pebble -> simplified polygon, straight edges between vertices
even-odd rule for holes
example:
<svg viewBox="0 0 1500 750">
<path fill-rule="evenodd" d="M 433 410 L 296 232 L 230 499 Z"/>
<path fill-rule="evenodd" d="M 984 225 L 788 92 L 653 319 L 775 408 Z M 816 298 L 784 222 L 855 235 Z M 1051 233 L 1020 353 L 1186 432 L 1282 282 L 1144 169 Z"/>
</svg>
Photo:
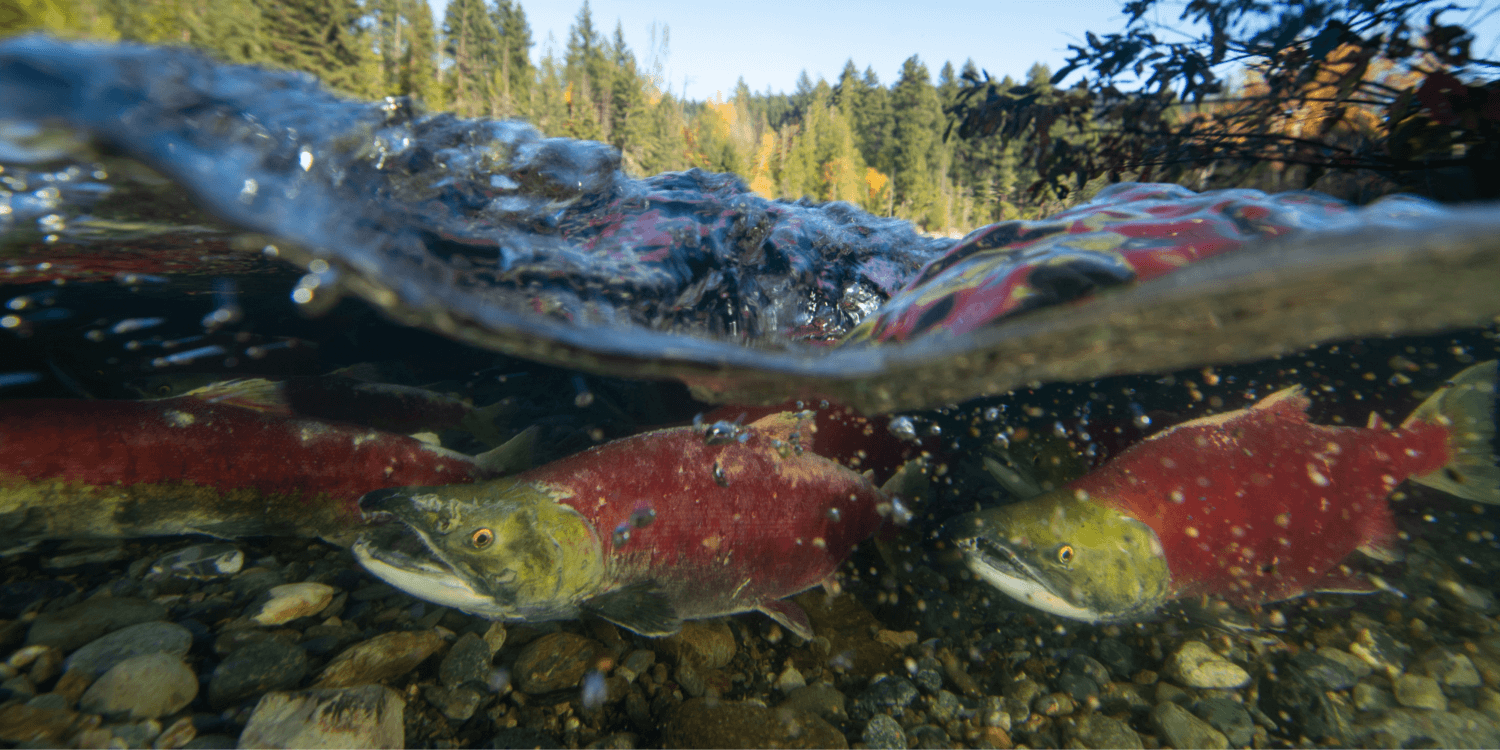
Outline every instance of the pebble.
<svg viewBox="0 0 1500 750">
<path fill-rule="evenodd" d="M 810 712 L 836 724 L 842 723 L 849 718 L 845 708 L 846 700 L 844 694 L 827 682 L 817 682 L 791 691 L 779 706 L 787 707 Z"/>
<path fill-rule="evenodd" d="M 707 684 L 692 665 L 692 661 L 688 660 L 681 663 L 673 670 L 673 677 L 686 694 L 693 697 L 703 697 L 707 692 Z"/>
<path fill-rule="evenodd" d="M 18 702 L 11 702 L 0 707 L 0 741 L 16 743 L 41 743 L 43 747 L 60 745 L 59 740 L 72 734 L 98 726 L 101 717 L 94 715 L 85 715 L 64 709 L 34 707 Z"/>
<path fill-rule="evenodd" d="M 728 665 L 736 653 L 736 643 L 727 621 L 721 618 L 712 620 L 691 620 L 684 622 L 680 631 L 674 635 L 656 640 L 653 644 L 662 655 L 675 663 L 690 659 L 699 670 L 721 669 Z"/>
<path fill-rule="evenodd" d="M 667 719 L 662 730 L 665 746 L 680 748 L 778 747 L 787 748 L 848 748 L 847 743 L 842 733 L 816 715 L 800 711 L 777 711 L 755 703 L 695 698 L 683 702 Z"/>
<path fill-rule="evenodd" d="M 1211 697 L 1197 700 L 1191 708 L 1194 714 L 1224 735 L 1232 747 L 1243 747 L 1250 744 L 1254 731 L 1254 722 L 1249 712 L 1241 704 L 1227 698 Z"/>
<path fill-rule="evenodd" d="M 1098 660 L 1081 653 L 1071 656 L 1064 667 L 1065 672 L 1086 677 L 1092 681 L 1096 687 L 1108 683 L 1111 679 L 1111 673 L 1109 668 Z"/>
<path fill-rule="evenodd" d="M 198 676 L 177 656 L 158 652 L 134 656 L 117 663 L 87 689 L 79 700 L 79 707 L 84 712 L 109 716 L 121 716 L 134 720 L 154 718 L 174 713 L 185 707 L 197 696 L 199 685 Z"/>
<path fill-rule="evenodd" d="M 1362 726 L 1362 745 L 1369 747 L 1500 748 L 1500 726 L 1485 714 L 1463 707 L 1450 712 L 1403 708 L 1398 707 L 1389 710 L 1376 719 Z"/>
<path fill-rule="evenodd" d="M 184 716 L 163 730 L 153 743 L 153 747 L 162 750 L 171 750 L 184 747 L 195 739 L 197 735 L 197 731 L 191 716 Z"/>
<path fill-rule="evenodd" d="M 254 604 L 247 608 L 246 614 L 255 623 L 264 626 L 278 626 L 303 617 L 315 616 L 327 607 L 337 592 L 333 587 L 323 583 L 304 582 L 279 585 L 271 588 Z"/>
<path fill-rule="evenodd" d="M 1426 676 L 1411 674 L 1404 674 L 1393 680 L 1393 691 L 1395 699 L 1400 705 L 1412 708 L 1420 708 L 1441 711 L 1446 709 L 1448 703 L 1436 679 Z"/>
<path fill-rule="evenodd" d="M 869 748 L 891 748 L 895 750 L 904 750 L 908 747 L 905 735 L 899 723 L 889 715 L 883 714 L 877 714 L 867 722 L 861 734 L 861 740 Z"/>
<path fill-rule="evenodd" d="M 789 693 L 795 690 L 806 686 L 806 681 L 802 674 L 795 666 L 788 664 L 781 674 L 777 678 L 775 685 L 777 689 L 784 693 Z"/>
<path fill-rule="evenodd" d="M 1437 646 L 1427 651 L 1417 660 L 1420 668 L 1443 685 L 1460 688 L 1478 687 L 1483 683 L 1474 663 L 1470 658 L 1447 647 Z"/>
<path fill-rule="evenodd" d="M 900 677 L 890 677 L 874 683 L 852 701 L 849 714 L 857 721 L 867 720 L 873 715 L 890 711 L 898 712 L 913 702 L 919 696 L 919 691 L 911 681 Z"/>
<path fill-rule="evenodd" d="M 1317 648 L 1316 655 L 1340 665 L 1350 673 L 1355 680 L 1359 680 L 1373 673 L 1372 666 L 1350 653 L 1341 649 L 1328 646 Z"/>
<path fill-rule="evenodd" d="M 1098 661 L 1109 668 L 1112 674 L 1122 679 L 1128 678 L 1137 671 L 1135 651 L 1117 638 L 1101 638 L 1096 646 L 1095 651 Z M 1101 685 L 1108 680 L 1100 680 L 1094 677 Z"/>
<path fill-rule="evenodd" d="M 108 597 L 101 597 L 89 599 L 56 612 L 43 613 L 32 622 L 26 640 L 27 645 L 40 644 L 54 646 L 65 651 L 71 651 L 110 632 L 132 625 L 165 618 L 167 610 L 159 604 L 141 599 Z"/>
<path fill-rule="evenodd" d="M 1167 660 L 1164 673 L 1188 687 L 1201 688 L 1239 688 L 1249 684 L 1250 676 L 1247 671 L 1211 650 L 1207 645 L 1199 641 L 1186 641 Z"/>
<path fill-rule="evenodd" d="M 406 675 L 445 644 L 442 637 L 433 630 L 419 631 L 402 631 L 386 633 L 356 644 L 343 651 L 324 668 L 314 686 L 318 688 L 337 688 L 378 683 Z"/>
<path fill-rule="evenodd" d="M 654 652 L 644 649 L 637 649 L 628 653 L 620 666 L 616 670 L 616 674 L 623 677 L 629 682 L 633 683 L 638 676 L 650 669 L 655 662 L 656 657 Z"/>
<path fill-rule="evenodd" d="M 1033 712 L 1040 715 L 1052 717 L 1068 715 L 1074 711 L 1076 704 L 1067 694 L 1059 692 L 1041 696 L 1032 704 Z"/>
<path fill-rule="evenodd" d="M 531 695 L 576 687 L 588 671 L 596 668 L 599 657 L 607 653 L 607 648 L 601 643 L 580 635 L 564 632 L 544 635 L 528 643 L 517 656 L 512 671 L 512 680 L 518 689 Z"/>
<path fill-rule="evenodd" d="M 162 653 L 178 658 L 185 657 L 191 647 L 193 639 L 191 632 L 182 626 L 174 623 L 162 621 L 151 621 L 125 627 L 91 641 L 74 652 L 63 661 L 64 671 L 80 670 L 96 677 L 103 674 L 115 665 L 129 658 L 150 653 Z"/>
<path fill-rule="evenodd" d="M 1123 721 L 1101 713 L 1087 713 L 1080 717 L 1074 726 L 1077 738 L 1086 748 L 1110 748 L 1139 749 L 1144 747 L 1141 737 Z"/>
<path fill-rule="evenodd" d="M 492 671 L 493 653 L 488 643 L 479 635 L 471 632 L 459 637 L 440 662 L 438 673 L 439 681 L 446 688 L 454 688 L 468 681 L 483 683 L 488 679 Z"/>
<path fill-rule="evenodd" d="M 1323 689 L 1337 691 L 1348 689 L 1355 684 L 1357 677 L 1340 662 L 1313 652 L 1301 652 L 1292 657 L 1292 662 L 1301 673 L 1320 685 Z"/>
<path fill-rule="evenodd" d="M 1157 705 L 1149 714 L 1150 722 L 1168 745 L 1178 748 L 1203 748 L 1207 750 L 1227 750 L 1229 744 L 1225 735 L 1178 704 L 1169 702 Z"/>
<path fill-rule="evenodd" d="M 911 729 L 909 733 L 916 747 L 925 750 L 951 750 L 953 744 L 944 730 L 936 726 L 928 724 L 917 726 Z"/>
<path fill-rule="evenodd" d="M 426 685 L 422 693 L 424 698 L 450 720 L 457 722 L 465 722 L 473 716 L 484 697 L 479 691 L 467 686 L 459 686 L 451 688 L 441 684 Z"/>
<path fill-rule="evenodd" d="M 1375 712 L 1382 711 L 1397 705 L 1393 696 L 1390 691 L 1376 685 L 1363 682 L 1355 685 L 1352 692 L 1354 706 L 1358 711 Z"/>
<path fill-rule="evenodd" d="M 238 741 L 238 747 L 269 748 L 405 748 L 404 702 L 395 691 L 380 685 L 361 685 L 356 687 L 267 693 L 256 705 Z"/>
<path fill-rule="evenodd" d="M 208 687 L 208 702 L 214 708 L 224 708 L 245 699 L 254 697 L 267 692 L 294 687 L 307 675 L 308 659 L 306 652 L 298 646 L 273 637 L 262 641 L 246 645 L 232 652 L 213 671 Z"/>
</svg>

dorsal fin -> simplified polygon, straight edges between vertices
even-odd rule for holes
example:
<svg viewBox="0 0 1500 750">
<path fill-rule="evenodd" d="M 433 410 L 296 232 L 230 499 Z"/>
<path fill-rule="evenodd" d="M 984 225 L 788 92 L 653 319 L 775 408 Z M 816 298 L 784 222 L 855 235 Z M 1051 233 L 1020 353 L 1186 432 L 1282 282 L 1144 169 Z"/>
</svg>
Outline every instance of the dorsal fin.
<svg viewBox="0 0 1500 750">
<path fill-rule="evenodd" d="M 512 475 L 531 468 L 535 441 L 540 429 L 538 425 L 532 425 L 501 445 L 474 457 L 475 463 L 485 471 L 498 476 Z"/>
<path fill-rule="evenodd" d="M 247 378 L 216 382 L 190 391 L 180 397 L 190 397 L 209 403 L 230 405 L 258 411 L 292 416 L 293 412 L 287 401 L 280 383 L 262 378 Z"/>
</svg>

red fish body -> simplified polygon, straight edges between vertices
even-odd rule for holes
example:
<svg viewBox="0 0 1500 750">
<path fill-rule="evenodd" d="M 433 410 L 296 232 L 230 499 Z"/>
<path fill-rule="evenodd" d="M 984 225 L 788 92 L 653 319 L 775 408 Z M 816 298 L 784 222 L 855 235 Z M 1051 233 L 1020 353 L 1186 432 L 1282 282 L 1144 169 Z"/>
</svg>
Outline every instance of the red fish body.
<svg viewBox="0 0 1500 750">
<path fill-rule="evenodd" d="M 415 561 L 392 556 L 379 535 L 355 544 L 356 555 L 373 572 L 414 595 L 500 619 L 560 619 L 589 611 L 645 634 L 671 633 L 679 619 L 717 616 L 759 609 L 809 638 L 805 614 L 781 599 L 828 580 L 857 543 L 871 536 L 881 523 L 885 496 L 860 474 L 811 452 L 813 423 L 783 412 L 744 426 L 731 438 L 717 439 L 694 427 L 666 429 L 616 441 L 512 477 L 478 485 L 381 491 L 360 502 L 367 510 L 393 514 L 421 536 L 436 561 Z M 532 549 L 537 538 L 552 539 L 546 550 L 561 550 L 544 565 L 523 562 L 550 553 Z M 436 592 L 465 589 L 464 600 Z"/>
<path fill-rule="evenodd" d="M 1244 606 L 1286 599 L 1317 591 L 1371 591 L 1372 585 L 1346 572 L 1340 564 L 1355 550 L 1387 558 L 1397 537 L 1387 496 L 1408 479 L 1475 501 L 1500 504 L 1500 477 L 1491 452 L 1496 366 L 1493 361 L 1471 367 L 1421 405 L 1397 430 L 1388 429 L 1373 417 L 1370 429 L 1309 424 L 1305 410 L 1309 402 L 1298 387 L 1283 390 L 1246 409 L 1185 422 L 1132 446 L 1099 469 L 1059 489 L 1022 502 L 970 514 L 954 523 L 958 543 L 972 571 L 1004 592 L 1044 610 L 1075 619 L 1106 620 L 1142 615 L 1170 598 L 1210 594 Z"/>
<path fill-rule="evenodd" d="M 345 544 L 357 534 L 361 519 L 356 500 L 370 490 L 399 485 L 470 482 L 491 476 L 475 459 L 403 436 L 361 427 L 206 401 L 196 395 L 149 401 L 39 399 L 0 401 L 0 518 L 6 519 L 3 535 L 10 539 L 112 537 L 200 532 L 228 536 L 279 534 L 322 537 Z"/>
<path fill-rule="evenodd" d="M 1396 533 L 1387 497 L 1404 479 L 1437 471 L 1449 462 L 1448 428 L 1419 420 L 1398 431 L 1315 425 L 1306 420 L 1307 398 L 1296 391 L 1283 391 L 1251 408 L 1177 425 L 1127 451 L 1100 469 L 1070 484 L 1070 489 L 1140 519 L 1156 531 L 1172 573 L 1172 597 L 1214 594 L 1244 605 L 1275 601 L 1349 585 L 1335 566 L 1361 546 L 1376 551 L 1392 548 Z"/>
</svg>

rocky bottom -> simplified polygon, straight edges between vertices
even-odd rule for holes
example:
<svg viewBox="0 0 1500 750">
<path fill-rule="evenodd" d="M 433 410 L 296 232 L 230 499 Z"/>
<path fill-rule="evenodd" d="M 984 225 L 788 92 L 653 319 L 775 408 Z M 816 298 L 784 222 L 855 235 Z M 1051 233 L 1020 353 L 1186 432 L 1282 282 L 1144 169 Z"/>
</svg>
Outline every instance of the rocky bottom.
<svg viewBox="0 0 1500 750">
<path fill-rule="evenodd" d="M 796 599 L 812 617 L 816 638 L 802 642 L 759 614 L 688 623 L 678 636 L 651 640 L 597 621 L 502 625 L 419 601 L 365 574 L 346 550 L 304 540 L 271 539 L 225 542 L 172 538 L 123 543 L 49 545 L 5 557 L 0 593 L 0 644 L 9 655 L 0 667 L 0 740 L 18 747 L 228 748 L 233 747 L 1088 747 L 1500 747 L 1500 625 L 1493 596 L 1470 583 L 1479 563 L 1418 541 L 1381 595 L 1312 597 L 1245 615 L 1195 603 L 1149 623 L 1095 626 L 1062 621 L 1012 605 L 980 584 L 918 566 L 909 577 L 894 580 L 868 550 L 849 564 L 843 593 L 807 592 Z"/>
</svg>

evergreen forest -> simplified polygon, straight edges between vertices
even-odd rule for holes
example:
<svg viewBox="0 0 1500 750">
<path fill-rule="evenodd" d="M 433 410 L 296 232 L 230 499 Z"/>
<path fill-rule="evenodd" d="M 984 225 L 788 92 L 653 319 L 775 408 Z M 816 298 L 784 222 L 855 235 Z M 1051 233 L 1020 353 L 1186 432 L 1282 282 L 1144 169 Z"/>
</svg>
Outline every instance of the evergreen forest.
<svg viewBox="0 0 1500 750">
<path fill-rule="evenodd" d="M 1407 40 L 1404 56 L 1389 54 L 1395 42 L 1362 30 L 1339 14 L 1339 0 L 1303 4 L 1333 9 L 1316 17 L 1277 20 L 1286 38 L 1245 53 L 1246 71 L 1236 82 L 1213 78 L 1207 68 L 1235 50 L 1232 23 L 1250 14 L 1243 9 L 1217 13 L 1227 30 L 1215 29 L 1203 46 L 1213 53 L 1174 49 L 1159 53 L 1138 12 L 1126 33 L 1099 38 L 1093 34 L 1062 73 L 1084 67 L 1095 74 L 1070 89 L 1055 88 L 1061 76 L 1038 63 L 1021 79 L 995 79 L 969 61 L 956 68 L 946 60 L 936 73 L 916 55 L 906 60 L 893 82 L 850 59 L 836 81 L 814 80 L 804 72 L 792 92 L 752 92 L 744 83 L 703 102 L 674 96 L 662 75 L 670 46 L 669 26 L 653 27 L 647 50 L 631 50 L 618 21 L 611 32 L 599 24 L 584 0 L 560 51 L 549 46 L 534 58 L 535 39 L 519 0 L 451 0 L 435 25 L 427 0 L 5 0 L 0 4 L 0 35 L 40 28 L 61 35 L 195 46 L 225 61 L 281 67 L 316 74 L 329 88 L 362 99 L 410 95 L 429 111 L 450 111 L 464 117 L 524 118 L 546 134 L 608 142 L 620 150 L 626 171 L 639 176 L 695 168 L 736 173 L 764 197 L 849 202 L 880 215 L 909 219 L 928 232 L 956 235 L 993 221 L 1046 216 L 1090 196 L 1106 180 L 1153 179 L 1175 181 L 1196 189 L 1239 185 L 1277 191 L 1311 186 L 1360 202 L 1400 189 L 1413 190 L 1413 179 L 1393 179 L 1384 162 L 1394 145 L 1409 147 L 1415 131 L 1409 123 L 1392 112 L 1433 123 L 1430 99 L 1404 95 L 1454 63 Z M 1431 153 L 1458 154 L 1455 137 L 1491 143 L 1499 111 L 1480 103 L 1480 137 L 1460 126 L 1403 157 L 1398 167 L 1431 173 Z M 1114 79 L 1131 68 L 1146 84 L 1134 92 L 1117 89 Z M 1405 16 L 1431 2 L 1414 0 L 1392 28 L 1405 29 Z M 1391 129 L 1407 122 L 1405 140 L 1392 141 Z M 1290 143 L 1301 151 L 1266 150 L 1265 144 Z M 1376 160 L 1356 163 L 1345 154 L 1375 154 Z M 1443 27 L 1431 16 L 1428 39 Z M 1287 59 L 1285 50 L 1315 51 Z"/>
</svg>

